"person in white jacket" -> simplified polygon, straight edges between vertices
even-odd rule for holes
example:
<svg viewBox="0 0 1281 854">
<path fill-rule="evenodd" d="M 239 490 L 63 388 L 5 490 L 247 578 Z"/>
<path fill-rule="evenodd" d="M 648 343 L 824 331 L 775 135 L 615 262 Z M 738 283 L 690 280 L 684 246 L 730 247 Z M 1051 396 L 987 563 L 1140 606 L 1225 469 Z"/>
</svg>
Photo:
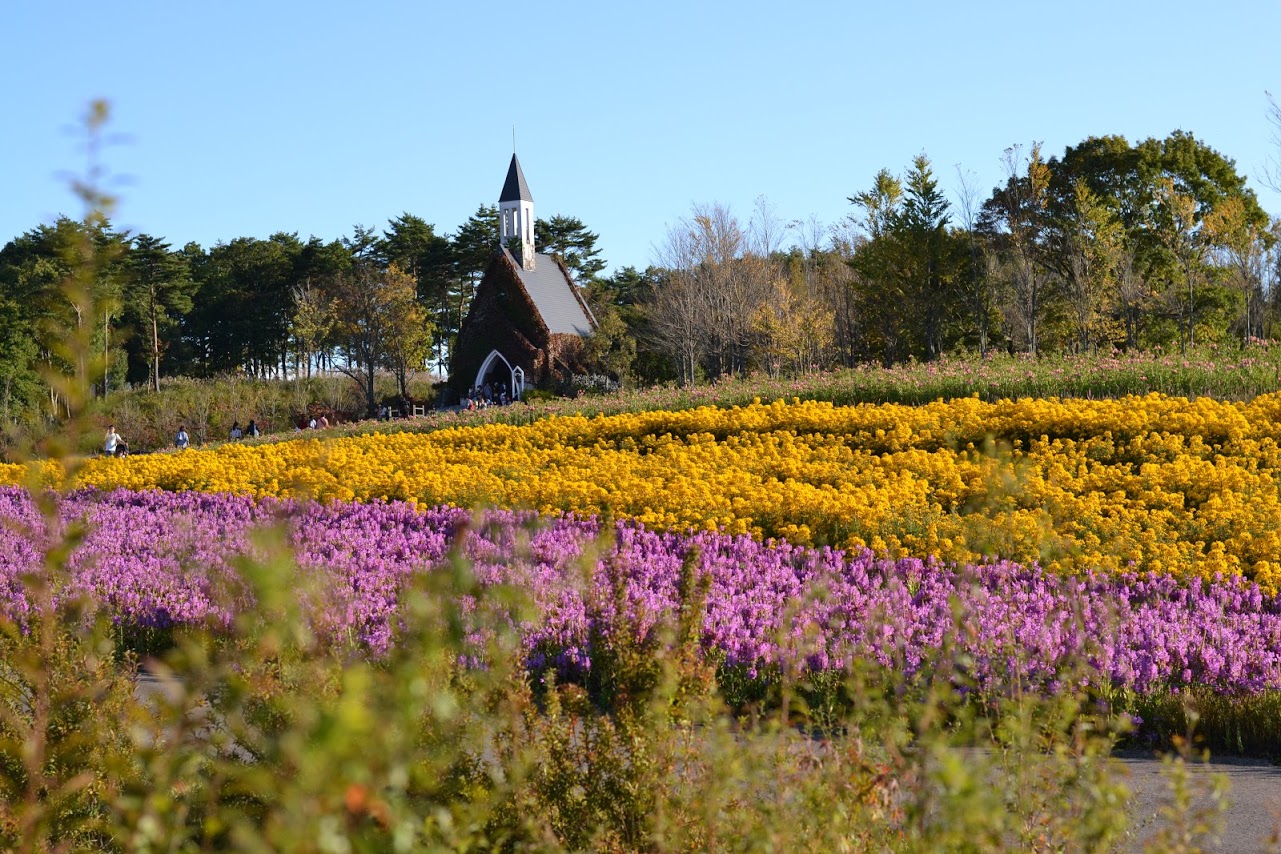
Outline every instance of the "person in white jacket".
<svg viewBox="0 0 1281 854">
<path fill-rule="evenodd" d="M 116 431 L 113 425 L 109 425 L 104 442 L 103 449 L 104 453 L 109 456 L 113 456 L 117 454 L 118 449 L 124 444 L 122 437 Z"/>
</svg>

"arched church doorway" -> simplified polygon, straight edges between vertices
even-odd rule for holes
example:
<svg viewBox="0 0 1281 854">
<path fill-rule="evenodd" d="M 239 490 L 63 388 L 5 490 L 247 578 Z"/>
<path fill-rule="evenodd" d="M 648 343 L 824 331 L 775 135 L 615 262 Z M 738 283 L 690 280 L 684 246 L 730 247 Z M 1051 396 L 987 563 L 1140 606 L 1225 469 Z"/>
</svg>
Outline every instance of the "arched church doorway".
<svg viewBox="0 0 1281 854">
<path fill-rule="evenodd" d="M 488 389 L 492 399 L 497 399 L 503 391 L 509 400 L 519 399 L 524 383 L 524 371 L 518 367 L 514 368 L 499 351 L 493 350 L 482 364 L 478 372 L 475 386 L 477 393 L 483 395 L 483 391 Z"/>
</svg>

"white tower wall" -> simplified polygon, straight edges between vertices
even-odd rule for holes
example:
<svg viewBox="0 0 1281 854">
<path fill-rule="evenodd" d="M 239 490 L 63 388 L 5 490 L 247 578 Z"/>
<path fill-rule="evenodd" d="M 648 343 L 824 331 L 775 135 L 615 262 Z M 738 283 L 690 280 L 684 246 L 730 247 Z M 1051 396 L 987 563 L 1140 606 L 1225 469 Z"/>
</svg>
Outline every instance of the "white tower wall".
<svg viewBox="0 0 1281 854">
<path fill-rule="evenodd" d="M 534 270 L 535 244 L 534 230 L 535 222 L 532 200 L 511 200 L 499 204 L 501 244 L 509 247 L 513 238 L 518 238 L 520 245 L 520 260 L 524 269 Z"/>
</svg>

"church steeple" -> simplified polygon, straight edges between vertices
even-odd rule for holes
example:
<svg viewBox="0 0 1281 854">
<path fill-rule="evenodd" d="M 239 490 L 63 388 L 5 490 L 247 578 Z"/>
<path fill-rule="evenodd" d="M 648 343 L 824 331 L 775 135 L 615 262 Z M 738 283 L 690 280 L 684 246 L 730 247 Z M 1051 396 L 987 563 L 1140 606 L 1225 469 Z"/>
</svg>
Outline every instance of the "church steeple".
<svg viewBox="0 0 1281 854">
<path fill-rule="evenodd" d="M 514 152 L 499 201 L 500 231 L 502 246 L 510 246 L 513 238 L 519 240 L 519 259 L 524 270 L 533 270 L 535 260 L 533 200 L 517 157 Z"/>
</svg>

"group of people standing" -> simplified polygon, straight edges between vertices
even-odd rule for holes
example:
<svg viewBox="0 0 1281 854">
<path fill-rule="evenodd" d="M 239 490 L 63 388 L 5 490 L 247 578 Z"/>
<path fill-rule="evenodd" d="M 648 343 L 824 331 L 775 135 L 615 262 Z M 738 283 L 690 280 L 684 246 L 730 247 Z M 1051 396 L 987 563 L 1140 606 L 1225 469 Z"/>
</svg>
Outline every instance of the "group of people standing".
<svg viewBox="0 0 1281 854">
<path fill-rule="evenodd" d="M 461 403 L 463 409 L 472 410 L 493 405 L 507 405 L 512 402 L 509 397 L 507 388 L 496 382 L 491 384 L 483 384 L 478 387 L 469 388 Z"/>
</svg>

